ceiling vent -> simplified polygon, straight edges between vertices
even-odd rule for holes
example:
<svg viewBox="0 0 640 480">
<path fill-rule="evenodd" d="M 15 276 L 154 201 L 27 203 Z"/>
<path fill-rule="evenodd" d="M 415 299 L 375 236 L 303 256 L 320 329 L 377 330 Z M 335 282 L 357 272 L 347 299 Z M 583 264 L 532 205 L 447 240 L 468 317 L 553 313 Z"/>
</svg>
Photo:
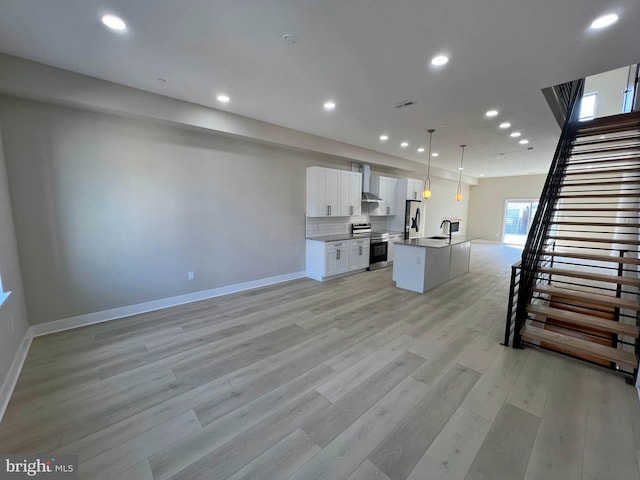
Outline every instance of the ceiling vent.
<svg viewBox="0 0 640 480">
<path fill-rule="evenodd" d="M 405 101 L 395 104 L 395 108 L 402 108 L 410 106 L 415 105 L 416 102 L 414 101 L 408 100 L 410 101 Z"/>
</svg>

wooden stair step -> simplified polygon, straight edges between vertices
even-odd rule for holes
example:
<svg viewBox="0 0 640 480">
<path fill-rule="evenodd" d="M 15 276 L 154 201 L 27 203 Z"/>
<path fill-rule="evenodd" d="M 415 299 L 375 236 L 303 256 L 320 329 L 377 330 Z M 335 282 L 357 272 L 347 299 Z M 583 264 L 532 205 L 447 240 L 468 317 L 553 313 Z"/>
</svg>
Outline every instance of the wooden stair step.
<svg viewBox="0 0 640 480">
<path fill-rule="evenodd" d="M 576 353 L 592 355 L 596 356 L 629 368 L 635 369 L 637 365 L 635 354 L 633 353 L 568 336 L 559 333 L 546 330 L 528 325 L 524 325 L 520 332 L 522 339 L 529 342 L 544 342 Z"/>
<path fill-rule="evenodd" d="M 640 286 L 640 279 L 629 277 L 614 275 L 602 274 L 583 271 L 546 267 L 541 267 L 536 270 L 541 273 L 545 273 L 558 276 L 562 276 L 585 279 L 623 285 L 634 286 Z"/>
<path fill-rule="evenodd" d="M 640 304 L 636 301 L 620 298 L 610 295 L 597 294 L 590 292 L 555 286 L 553 285 L 535 285 L 533 289 L 534 291 L 551 295 L 555 297 L 590 302 L 594 304 L 599 304 L 610 307 L 640 311 Z"/>
<path fill-rule="evenodd" d="M 604 153 L 607 154 L 616 152 L 620 152 L 640 150 L 640 145 L 636 144 L 634 145 L 614 146 L 610 146 L 606 148 L 598 148 L 581 150 L 577 150 L 573 149 L 571 153 L 571 159 L 577 156 L 588 155 L 600 154 Z"/>
<path fill-rule="evenodd" d="M 640 228 L 640 223 L 635 223 L 613 222 L 588 222 L 566 221 L 552 221 L 549 223 L 556 225 L 584 226 L 594 226 L 617 227 L 627 227 Z"/>
<path fill-rule="evenodd" d="M 604 134 L 607 129 L 613 130 L 617 127 L 624 126 L 631 130 L 635 128 L 640 128 L 640 112 L 628 112 L 604 117 L 594 118 L 595 119 L 580 122 L 576 130 L 578 135 L 582 136 L 596 134 L 591 132 L 597 132 L 600 134 Z"/>
<path fill-rule="evenodd" d="M 638 338 L 638 327 L 624 324 L 614 321 L 600 318 L 592 316 L 540 305 L 530 305 L 526 308 L 530 314 L 541 315 L 547 318 L 563 321 L 579 327 L 590 328 L 602 331 Z"/>
<path fill-rule="evenodd" d="M 568 199 L 579 198 L 603 198 L 636 197 L 640 197 L 640 194 L 636 193 L 581 193 L 579 194 L 562 194 L 558 195 L 558 198 Z"/>
<path fill-rule="evenodd" d="M 554 211 L 568 211 L 591 212 L 640 212 L 640 208 L 634 207 L 599 207 L 595 208 L 575 207 L 554 207 Z"/>
<path fill-rule="evenodd" d="M 640 259 L 637 258 L 606 255 L 591 254 L 578 252 L 570 252 L 557 250 L 555 251 L 551 251 L 545 252 L 545 255 L 554 256 L 552 257 L 572 258 L 583 259 L 621 264 L 634 265 L 640 265 Z"/>
<path fill-rule="evenodd" d="M 640 177 L 636 177 L 636 179 L 632 180 L 613 180 L 595 181 L 591 181 L 587 182 L 581 181 L 569 183 L 565 182 L 562 186 L 563 188 L 567 187 L 571 187 L 580 186 L 580 187 L 587 186 L 592 186 L 615 185 L 622 185 L 629 184 L 633 185 L 640 184 Z"/>
<path fill-rule="evenodd" d="M 611 239 L 595 237 L 594 238 L 563 235 L 555 236 L 550 236 L 550 235 L 545 238 L 552 240 L 576 241 L 581 242 L 604 243 L 613 244 L 636 245 L 636 246 L 640 244 L 640 241 L 636 240 L 620 239 Z M 601 232 L 592 232 L 595 233 L 603 233 Z"/>
<path fill-rule="evenodd" d="M 603 170 L 592 168 L 594 169 L 568 169 L 565 171 L 565 175 L 581 175 L 600 174 L 617 173 L 640 172 L 640 168 L 634 167 L 628 167 L 630 168 L 601 169 Z"/>
<path fill-rule="evenodd" d="M 629 135 L 619 135 L 602 138 L 587 139 L 587 137 L 582 137 L 574 143 L 574 147 L 577 147 L 589 145 L 605 145 L 610 143 L 621 142 L 627 142 L 640 141 L 640 133 L 633 133 Z"/>
<path fill-rule="evenodd" d="M 640 160 L 640 156 L 634 155 L 633 156 L 603 157 L 599 157 L 591 159 L 576 159 L 575 161 L 569 160 L 568 166 L 574 167 L 578 167 L 582 165 L 604 164 L 617 163 L 626 163 L 630 166 L 638 165 L 638 160 Z"/>
</svg>

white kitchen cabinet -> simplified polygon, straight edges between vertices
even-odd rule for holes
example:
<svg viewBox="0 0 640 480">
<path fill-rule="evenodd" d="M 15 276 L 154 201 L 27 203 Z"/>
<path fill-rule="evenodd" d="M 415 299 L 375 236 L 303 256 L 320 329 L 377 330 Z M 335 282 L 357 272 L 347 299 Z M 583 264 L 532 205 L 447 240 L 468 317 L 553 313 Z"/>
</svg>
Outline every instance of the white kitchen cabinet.
<svg viewBox="0 0 640 480">
<path fill-rule="evenodd" d="M 392 216 L 397 214 L 397 191 L 398 179 L 394 178 L 374 175 L 371 178 L 370 188 L 372 193 L 380 197 L 383 201 L 377 204 L 378 205 L 369 214 L 377 216 Z"/>
<path fill-rule="evenodd" d="M 306 199 L 306 216 L 311 217 L 318 217 L 341 216 L 359 215 L 361 211 L 361 188 L 362 179 L 361 173 L 315 166 L 307 168 L 306 181 L 307 186 Z"/>
<path fill-rule="evenodd" d="M 367 268 L 369 264 L 370 242 L 369 237 L 365 239 L 349 240 L 349 271 Z"/>
<path fill-rule="evenodd" d="M 337 275 L 349 271 L 349 245 L 348 241 L 342 241 L 338 242 L 326 242 L 325 253 L 325 277 Z"/>
<path fill-rule="evenodd" d="M 423 181 L 414 179 L 407 179 L 407 189 L 406 200 L 422 200 L 423 188 Z"/>
<path fill-rule="evenodd" d="M 358 172 L 346 171 L 340 171 L 341 176 L 340 181 L 340 216 L 361 215 L 362 191 L 362 174 Z"/>
<path fill-rule="evenodd" d="M 363 238 L 359 239 L 348 239 L 331 242 L 327 242 L 312 240 L 306 240 L 306 271 L 307 277 L 320 281 L 352 271 L 358 271 L 366 269 L 369 265 L 369 260 L 370 242 L 369 238 Z"/>
</svg>

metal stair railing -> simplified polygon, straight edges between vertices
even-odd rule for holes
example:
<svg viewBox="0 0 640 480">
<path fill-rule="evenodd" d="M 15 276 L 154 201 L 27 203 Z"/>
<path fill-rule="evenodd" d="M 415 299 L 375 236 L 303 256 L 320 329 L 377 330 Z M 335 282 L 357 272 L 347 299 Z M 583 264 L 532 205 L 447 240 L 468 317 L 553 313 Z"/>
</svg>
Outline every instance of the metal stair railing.
<svg viewBox="0 0 640 480">
<path fill-rule="evenodd" d="M 515 316 L 512 328 L 510 317 L 508 321 L 508 328 L 505 332 L 505 344 L 509 344 L 509 337 L 513 329 L 513 348 L 521 348 L 521 339 L 520 332 L 527 318 L 527 306 L 531 298 L 538 266 L 541 258 L 544 253 L 547 234 L 551 227 L 551 223 L 567 165 L 576 136 L 580 101 L 584 86 L 584 78 L 564 85 L 560 89 L 562 93 L 561 98 L 568 113 L 560 137 L 539 202 L 524 248 L 521 261 Z"/>
</svg>

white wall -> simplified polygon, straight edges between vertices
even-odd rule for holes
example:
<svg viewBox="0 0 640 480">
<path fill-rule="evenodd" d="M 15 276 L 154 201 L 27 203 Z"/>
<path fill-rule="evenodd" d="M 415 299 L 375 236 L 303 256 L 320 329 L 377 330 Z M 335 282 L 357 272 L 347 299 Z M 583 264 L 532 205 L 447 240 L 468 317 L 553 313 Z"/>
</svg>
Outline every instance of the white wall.
<svg viewBox="0 0 640 480">
<path fill-rule="evenodd" d="M 470 188 L 468 235 L 478 237 L 492 241 L 501 241 L 505 199 L 538 199 L 542 191 L 547 175 L 531 175 L 529 176 L 517 176 L 480 179 L 478 185 Z"/>
<path fill-rule="evenodd" d="M 625 67 L 588 77 L 585 80 L 584 95 L 597 92 L 597 99 L 596 104 L 595 117 L 599 117 L 618 114 L 622 111 L 623 92 L 627 86 L 627 79 L 629 71 L 629 67 Z"/>
<path fill-rule="evenodd" d="M 18 255 L 5 166 L 4 151 L 2 143 L 2 133 L 0 130 L 0 270 L 4 290 L 13 292 L 0 309 L 0 393 L 5 389 L 2 389 L 19 347 L 28 328 L 27 317 Z M 2 408 L 0 404 L 0 419 L 2 414 Z"/>
<path fill-rule="evenodd" d="M 461 219 L 459 235 L 463 236 L 468 233 L 469 225 L 469 212 L 470 190 L 468 185 L 462 183 L 462 191 L 463 199 L 459 202 L 455 200 L 458 182 L 439 178 L 431 178 L 431 188 L 432 194 L 431 198 L 422 202 L 425 207 L 424 226 L 424 237 L 440 235 L 445 231 L 439 227 L 444 219 Z"/>
</svg>

